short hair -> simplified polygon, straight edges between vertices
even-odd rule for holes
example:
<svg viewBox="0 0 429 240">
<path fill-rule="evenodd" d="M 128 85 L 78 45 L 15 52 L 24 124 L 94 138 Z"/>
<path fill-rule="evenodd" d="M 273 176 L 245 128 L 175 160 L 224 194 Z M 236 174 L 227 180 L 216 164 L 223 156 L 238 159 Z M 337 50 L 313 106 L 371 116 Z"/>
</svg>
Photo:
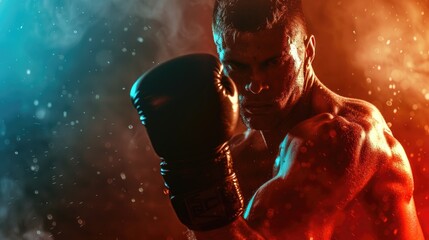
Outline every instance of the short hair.
<svg viewBox="0 0 429 240">
<path fill-rule="evenodd" d="M 234 34 L 237 32 L 256 32 L 262 30 L 273 28 L 277 26 L 284 27 L 289 27 L 291 37 L 295 37 L 300 32 L 307 36 L 307 25 L 303 13 L 301 0 L 215 0 L 212 24 L 213 34 Z"/>
</svg>

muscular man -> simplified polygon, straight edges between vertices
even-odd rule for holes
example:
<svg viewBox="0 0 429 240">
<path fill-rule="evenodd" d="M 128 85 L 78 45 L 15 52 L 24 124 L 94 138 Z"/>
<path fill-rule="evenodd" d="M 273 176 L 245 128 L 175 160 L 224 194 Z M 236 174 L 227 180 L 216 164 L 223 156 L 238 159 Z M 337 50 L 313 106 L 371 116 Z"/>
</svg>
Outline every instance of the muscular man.
<svg viewBox="0 0 429 240">
<path fill-rule="evenodd" d="M 241 117 L 250 131 L 240 139 L 235 139 L 236 145 L 241 145 L 234 155 L 253 151 L 247 141 L 255 142 L 259 132 L 266 145 L 267 160 L 279 154 L 274 164 L 274 173 L 272 178 L 259 187 L 250 202 L 243 217 L 252 228 L 267 238 L 290 239 L 322 239 L 362 236 L 362 227 L 370 228 L 376 239 L 421 239 L 422 235 L 413 200 L 413 178 L 407 157 L 399 142 L 394 138 L 379 111 L 370 103 L 337 95 L 322 84 L 313 71 L 312 62 L 315 56 L 315 38 L 307 32 L 300 1 L 268 0 L 218 0 L 215 5 L 213 20 L 213 34 L 219 57 L 225 68 L 225 74 L 233 79 L 237 86 L 240 97 Z M 235 165 L 243 191 L 255 191 L 244 187 L 250 179 L 245 173 L 253 159 L 236 157 Z M 364 208 L 366 212 L 357 216 L 352 215 L 359 207 Z M 253 193 L 243 192 L 244 197 Z M 276 151 L 280 143 L 280 153 Z"/>
<path fill-rule="evenodd" d="M 380 113 L 373 105 L 364 101 L 342 97 L 329 90 L 316 76 L 312 68 L 312 62 L 315 56 L 315 38 L 307 32 L 300 1 L 274 0 L 216 0 L 213 18 L 213 35 L 223 69 L 209 57 L 193 56 L 171 61 L 146 74 L 134 85 L 131 96 L 145 124 L 156 152 L 164 159 L 160 165 L 174 207 L 181 221 L 193 230 L 198 239 L 424 239 L 416 214 L 413 197 L 413 179 L 409 163 L 403 148 L 393 136 Z M 248 130 L 225 143 L 230 137 L 235 115 L 234 87 L 229 84 L 228 76 L 236 83 L 241 117 Z M 247 206 L 242 212 L 242 195 Z M 167 82 L 171 87 L 160 87 Z M 155 78 L 160 86 L 155 88 Z M 204 70 L 203 65 L 212 67 Z M 228 144 L 232 150 L 231 159 Z"/>
</svg>

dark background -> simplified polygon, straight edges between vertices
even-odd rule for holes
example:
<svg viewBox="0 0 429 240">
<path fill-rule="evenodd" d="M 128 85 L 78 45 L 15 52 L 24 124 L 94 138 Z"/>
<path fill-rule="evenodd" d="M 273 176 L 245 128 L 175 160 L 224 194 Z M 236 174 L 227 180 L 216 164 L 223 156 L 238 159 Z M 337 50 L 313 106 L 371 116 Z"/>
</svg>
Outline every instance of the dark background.
<svg viewBox="0 0 429 240">
<path fill-rule="evenodd" d="M 109 0 L 101 1 L 79 0 L 69 1 L 41 0 L 0 0 L 0 239 L 114 239 L 184 239 L 187 231 L 178 221 L 164 192 L 157 159 L 152 150 L 146 135 L 130 102 L 128 93 L 133 82 L 144 71 L 169 58 L 191 52 L 214 52 L 210 27 L 212 0 Z M 311 31 L 317 38 L 315 69 L 320 79 L 334 91 L 345 96 L 362 98 L 376 105 L 382 112 L 397 138 L 403 145 L 410 160 L 415 178 L 415 199 L 420 220 L 425 232 L 429 233 L 429 35 L 428 29 L 429 2 L 425 0 L 403 1 L 399 0 L 319 1 L 303 0 Z"/>
</svg>

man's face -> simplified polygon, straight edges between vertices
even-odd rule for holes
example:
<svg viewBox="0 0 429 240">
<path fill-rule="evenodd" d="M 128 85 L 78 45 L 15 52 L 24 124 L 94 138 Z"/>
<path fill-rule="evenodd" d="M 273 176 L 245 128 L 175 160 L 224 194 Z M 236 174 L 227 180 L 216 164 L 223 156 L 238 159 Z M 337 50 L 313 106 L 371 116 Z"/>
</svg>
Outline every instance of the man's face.
<svg viewBox="0 0 429 240">
<path fill-rule="evenodd" d="M 291 108 L 295 105 L 302 93 L 304 81 L 303 72 L 303 51 L 299 50 L 299 44 L 303 45 L 302 41 L 296 41 L 288 37 L 283 28 L 273 28 L 252 33 L 246 32 L 237 34 L 236 36 L 225 36 L 225 39 L 215 34 L 215 39 L 220 60 L 224 66 L 224 73 L 232 79 L 236 84 L 239 92 L 240 108 L 242 118 L 247 127 L 260 130 L 269 130 L 277 128 L 281 122 L 285 120 L 290 112 Z"/>
</svg>

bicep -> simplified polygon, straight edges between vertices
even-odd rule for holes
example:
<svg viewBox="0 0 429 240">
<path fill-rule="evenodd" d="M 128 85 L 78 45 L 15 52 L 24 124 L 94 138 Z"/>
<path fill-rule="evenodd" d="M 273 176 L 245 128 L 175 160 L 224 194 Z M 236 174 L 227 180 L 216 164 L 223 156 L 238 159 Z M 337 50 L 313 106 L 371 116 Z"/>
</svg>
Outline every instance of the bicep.
<svg viewBox="0 0 429 240">
<path fill-rule="evenodd" d="M 394 199 L 378 201 L 377 207 L 369 208 L 372 214 L 372 219 L 375 231 L 379 239 L 406 240 L 410 239 L 419 240 L 423 239 L 423 236 L 416 212 L 413 198 L 407 200 L 403 199 Z"/>
</svg>

